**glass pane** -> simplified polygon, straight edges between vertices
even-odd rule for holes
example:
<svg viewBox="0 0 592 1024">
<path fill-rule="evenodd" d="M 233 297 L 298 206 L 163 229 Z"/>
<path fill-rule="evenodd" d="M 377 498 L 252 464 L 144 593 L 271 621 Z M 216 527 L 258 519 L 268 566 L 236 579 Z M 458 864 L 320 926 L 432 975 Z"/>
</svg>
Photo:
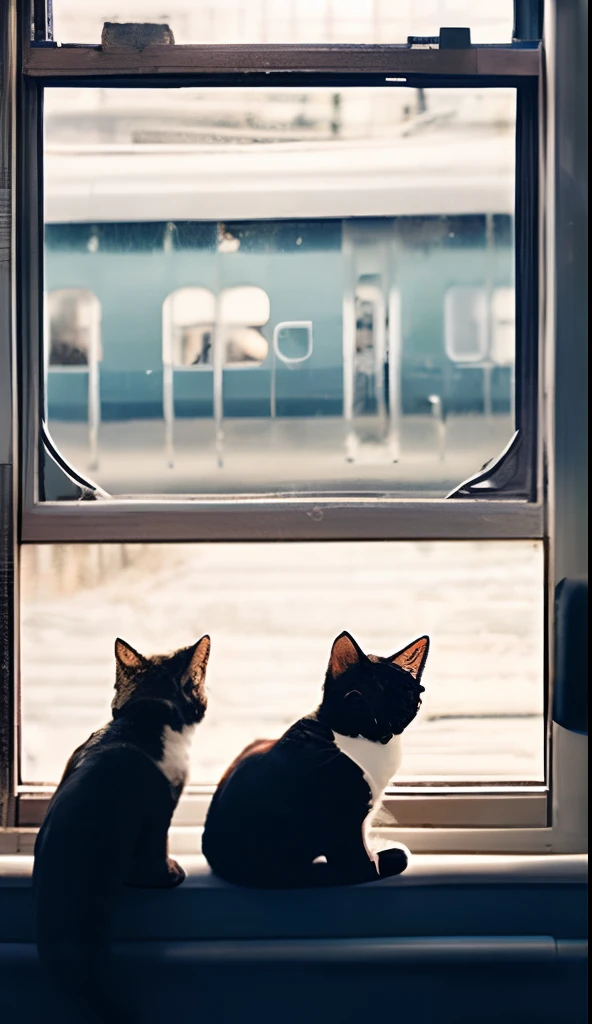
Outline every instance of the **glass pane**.
<svg viewBox="0 0 592 1024">
<path fill-rule="evenodd" d="M 386 87 L 342 89 L 47 89 L 46 101 L 45 199 L 46 203 L 46 412 L 52 438 L 67 460 L 112 495 L 290 493 L 444 496 L 504 450 L 514 431 L 514 219 L 516 102 L 514 90 L 426 90 Z"/>
<path fill-rule="evenodd" d="M 409 34 L 436 36 L 440 27 L 471 26 L 473 42 L 488 43 L 511 42 L 513 7 L 512 0 L 370 0 L 169 0 L 165 6 L 160 0 L 88 0 L 82 5 L 79 0 L 54 0 L 54 38 L 60 42 L 99 43 L 104 21 L 168 23 L 178 44 L 197 43 L 405 43 Z"/>
<path fill-rule="evenodd" d="M 424 678 L 426 691 L 420 715 L 405 735 L 403 768 L 398 779 L 541 781 L 544 775 L 544 596 L 542 544 L 531 542 L 339 543 L 323 544 L 112 545 L 26 546 L 22 549 L 22 777 L 25 782 L 57 782 L 70 752 L 108 717 L 114 679 L 113 639 L 119 635 L 143 653 L 161 653 L 193 642 L 207 631 L 212 635 L 212 653 L 208 670 L 209 708 L 192 746 L 192 782 L 214 784 L 235 755 L 253 738 L 279 736 L 292 723 L 317 707 L 332 640 L 346 627 L 368 653 L 387 655 L 425 632 L 431 636 L 432 647 Z"/>
</svg>

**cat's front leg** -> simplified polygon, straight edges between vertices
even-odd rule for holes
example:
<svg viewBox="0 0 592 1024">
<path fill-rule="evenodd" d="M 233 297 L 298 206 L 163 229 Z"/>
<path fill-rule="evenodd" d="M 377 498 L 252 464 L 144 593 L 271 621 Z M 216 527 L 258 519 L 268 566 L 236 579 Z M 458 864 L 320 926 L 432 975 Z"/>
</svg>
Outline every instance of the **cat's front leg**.
<svg viewBox="0 0 592 1024">
<path fill-rule="evenodd" d="M 380 878 L 392 877 L 402 873 L 408 866 L 410 854 L 407 848 L 401 844 L 398 846 L 379 851 L 376 855 L 377 859 L 377 865 Z"/>
<path fill-rule="evenodd" d="M 172 857 L 167 857 L 164 861 L 157 862 L 135 861 L 125 884 L 130 887 L 151 888 L 173 888 L 181 884 L 187 876 L 184 870 Z"/>
<path fill-rule="evenodd" d="M 366 849 L 362 828 L 346 836 L 342 835 L 328 847 L 327 861 L 333 884 L 349 885 L 375 881 L 379 878 L 378 867 Z"/>
<path fill-rule="evenodd" d="M 139 838 L 125 884 L 132 887 L 153 888 L 173 888 L 181 884 L 186 876 L 185 871 L 168 853 L 168 822 L 159 822 L 156 826 L 144 828 Z"/>
</svg>

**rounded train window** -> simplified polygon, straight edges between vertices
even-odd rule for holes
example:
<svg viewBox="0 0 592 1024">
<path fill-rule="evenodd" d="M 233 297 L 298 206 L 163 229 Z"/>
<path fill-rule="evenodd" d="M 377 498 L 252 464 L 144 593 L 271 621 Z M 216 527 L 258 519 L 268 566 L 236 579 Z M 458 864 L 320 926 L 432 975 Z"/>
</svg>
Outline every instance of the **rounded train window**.
<svg viewBox="0 0 592 1024">
<path fill-rule="evenodd" d="M 50 342 L 49 347 L 49 367 L 87 367 L 90 363 L 100 361 L 102 357 L 100 342 L 100 304 L 96 295 L 89 290 L 76 288 L 53 290 L 47 297 L 47 311 Z"/>
<path fill-rule="evenodd" d="M 219 311 L 221 333 L 225 354 L 225 365 L 260 365 L 268 355 L 269 345 L 261 330 L 269 321 L 271 313 L 269 295 L 262 289 L 255 286 L 238 286 L 224 290 L 220 296 Z"/>
<path fill-rule="evenodd" d="M 458 286 L 448 289 L 445 298 L 445 312 L 444 321 L 446 354 L 454 363 L 469 363 L 480 362 L 487 357 L 487 304 L 486 293 L 483 288 Z"/>
<path fill-rule="evenodd" d="M 178 289 L 166 297 L 163 306 L 163 352 L 164 362 L 178 367 L 211 366 L 215 315 L 215 298 L 212 292 L 205 288 L 196 286 Z"/>
<path fill-rule="evenodd" d="M 515 359 L 515 289 L 511 287 L 501 287 L 493 290 L 492 301 L 492 327 L 491 354 L 492 362 L 498 366 L 512 366 Z"/>
</svg>

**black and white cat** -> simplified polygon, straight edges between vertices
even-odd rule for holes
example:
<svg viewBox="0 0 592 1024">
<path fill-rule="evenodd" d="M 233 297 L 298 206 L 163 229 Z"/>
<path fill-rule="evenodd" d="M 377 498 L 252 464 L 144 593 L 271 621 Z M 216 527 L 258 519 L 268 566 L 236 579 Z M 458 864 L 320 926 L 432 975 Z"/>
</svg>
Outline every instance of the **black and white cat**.
<svg viewBox="0 0 592 1024">
<path fill-rule="evenodd" d="M 424 689 L 420 682 L 429 650 L 429 637 L 422 637 L 389 658 L 366 655 L 346 631 L 333 644 L 319 709 L 295 723 L 279 740 L 258 740 L 248 746 L 233 762 L 221 780 L 209 808 L 202 841 L 203 852 L 213 871 L 225 880 L 246 886 L 274 888 L 352 884 L 371 881 L 404 871 L 408 861 L 406 851 L 399 846 L 371 855 L 366 842 L 365 828 L 370 809 L 376 809 L 389 782 L 401 764 L 401 734 L 416 716 Z"/>
<path fill-rule="evenodd" d="M 109 989 L 108 927 L 115 898 L 121 885 L 167 888 L 179 885 L 186 875 L 181 867 L 168 855 L 167 838 L 171 818 L 188 776 L 191 737 L 206 711 L 205 676 L 211 641 L 206 635 L 194 645 L 165 656 L 144 657 L 119 638 L 115 644 L 116 678 L 111 721 L 73 751 L 36 840 L 34 874 L 38 948 L 41 962 L 54 983 L 78 1009 L 78 1020 L 120 1020 Z M 129 1020 L 128 1011 L 120 1017 Z"/>
</svg>

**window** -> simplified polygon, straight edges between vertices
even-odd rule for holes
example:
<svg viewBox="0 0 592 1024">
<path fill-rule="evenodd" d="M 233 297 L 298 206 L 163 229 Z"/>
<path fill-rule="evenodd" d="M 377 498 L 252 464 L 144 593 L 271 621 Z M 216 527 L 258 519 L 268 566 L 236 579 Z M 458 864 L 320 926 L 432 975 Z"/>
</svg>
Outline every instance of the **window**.
<svg viewBox="0 0 592 1024">
<path fill-rule="evenodd" d="M 481 364 L 488 362 L 494 365 L 512 367 L 515 360 L 515 344 L 514 340 L 515 324 L 515 293 L 513 287 L 494 288 L 489 298 L 485 289 L 468 287 L 464 288 L 455 287 L 448 291 L 445 298 L 445 342 L 446 352 L 450 360 L 458 364 Z"/>
<path fill-rule="evenodd" d="M 281 494 L 445 497 L 506 450 L 516 430 L 515 327 L 505 316 L 503 367 L 492 363 L 497 320 L 484 312 L 485 295 L 512 295 L 515 283 L 516 89 L 422 89 L 381 84 L 372 87 L 300 88 L 69 89 L 67 109 L 60 88 L 45 89 L 45 272 L 48 280 L 101 289 L 105 359 L 101 372 L 100 460 L 92 478 L 111 496 L 153 494 Z M 50 423 L 50 434 L 72 469 L 84 475 L 84 415 L 66 426 Z M 522 439 L 532 460 L 535 433 L 523 428 Z M 476 359 L 481 375 L 466 370 Z M 168 456 L 162 458 L 163 430 Z"/>
<path fill-rule="evenodd" d="M 50 293 L 48 297 L 49 317 L 49 367 L 86 367 L 101 360 L 100 345 L 100 306 L 95 295 L 82 289 L 61 289 Z"/>
<path fill-rule="evenodd" d="M 494 289 L 492 297 L 492 327 L 491 350 L 490 356 L 493 363 L 498 366 L 513 366 L 515 358 L 515 292 L 513 288 L 507 287 Z"/>
<path fill-rule="evenodd" d="M 80 469 L 96 470 L 98 466 L 99 448 L 99 429 L 101 416 L 100 365 L 102 358 L 101 331 L 101 308 L 97 296 L 88 290 L 80 288 L 66 288 L 51 291 L 47 297 L 47 325 L 48 343 L 46 347 L 45 406 L 48 422 L 55 425 L 56 432 L 68 438 L 72 431 L 72 421 L 79 421 L 86 430 L 86 438 L 80 434 Z"/>
<path fill-rule="evenodd" d="M 387 799 L 385 824 L 418 850 L 548 850 L 570 844 L 570 828 L 558 828 L 553 802 L 561 799 L 561 753 L 551 761 L 549 716 L 550 556 L 548 477 L 539 471 L 551 441 L 538 397 L 550 387 L 539 334 L 539 53 L 535 45 L 502 45 L 511 32 L 498 3 L 470 12 L 475 34 L 499 45 L 448 51 L 434 42 L 404 42 L 410 33 L 435 32 L 440 10 L 414 5 L 414 24 L 400 23 L 402 47 L 258 46 L 257 42 L 309 34 L 339 42 L 395 38 L 400 29 L 391 5 L 356 5 L 319 5 L 297 4 L 291 26 L 276 4 L 242 22 L 252 48 L 224 47 L 229 26 L 240 23 L 226 4 L 206 46 L 106 52 L 88 12 L 56 3 L 56 36 L 92 45 L 24 47 L 23 107 L 17 127 L 24 181 L 18 197 L 19 257 L 19 414 L 22 451 L 19 534 L 21 548 L 22 746 L 0 764 L 13 824 L 38 824 L 65 755 L 104 716 L 114 633 L 156 647 L 154 594 L 164 647 L 188 641 L 209 615 L 214 642 L 211 709 L 195 747 L 192 780 L 177 820 L 199 825 L 220 769 L 256 729 L 280 730 L 315 701 L 332 635 L 348 625 L 379 653 L 417 629 L 435 636 L 432 692 L 409 743 L 406 769 Z M 77 295 L 70 325 L 100 324 L 100 359 L 91 360 L 91 343 L 67 342 L 87 363 L 55 365 L 60 313 L 42 316 L 42 292 Z M 88 453 L 88 407 L 69 390 L 70 417 L 59 416 L 52 389 L 60 374 L 83 378 L 100 365 L 99 424 L 94 461 Z M 63 685 L 81 650 L 63 641 L 84 624 L 88 676 L 76 694 Z M 177 38 L 191 41 L 202 6 L 178 3 L 169 16 Z M 284 653 L 302 629 L 302 675 Z M 39 670 L 39 629 L 51 655 L 51 671 Z M 239 652 L 247 686 L 239 693 L 232 682 Z M 281 693 L 264 673 L 283 663 Z M 58 698 L 70 714 L 51 720 Z"/>
<path fill-rule="evenodd" d="M 162 341 L 163 345 L 163 365 L 178 368 L 211 366 L 212 343 L 215 323 L 215 297 L 209 290 L 197 287 L 179 288 L 166 298 L 163 307 Z"/>
<path fill-rule="evenodd" d="M 194 634 L 211 633 L 214 642 L 208 672 L 209 707 L 191 748 L 191 789 L 207 798 L 229 763 L 254 736 L 279 736 L 293 721 L 317 707 L 332 638 L 346 626 L 367 650 L 382 654 L 425 631 L 433 637 L 427 688 L 419 717 L 405 736 L 405 756 L 393 795 L 406 794 L 413 785 L 544 784 L 545 738 L 543 699 L 543 551 L 540 542 L 341 543 L 282 544 L 36 545 L 23 549 L 22 586 L 23 782 L 28 786 L 57 783 L 68 755 L 108 715 L 114 669 L 113 640 L 118 633 L 144 653 L 188 643 Z M 77 678 L 75 691 L 66 681 Z M 510 601 L 506 584 L 512 580 Z"/>
<path fill-rule="evenodd" d="M 487 332 L 487 296 L 482 288 L 453 288 L 446 294 L 445 311 L 445 320 L 446 352 L 451 360 L 458 363 L 481 363 L 487 356 L 488 345 Z"/>
<path fill-rule="evenodd" d="M 267 357 L 269 345 L 261 330 L 269 321 L 271 314 L 269 297 L 262 288 L 250 286 L 234 287 L 223 290 L 220 297 L 219 313 L 221 333 L 221 342 L 224 352 L 224 366 L 247 366 L 260 365 Z"/>
</svg>

